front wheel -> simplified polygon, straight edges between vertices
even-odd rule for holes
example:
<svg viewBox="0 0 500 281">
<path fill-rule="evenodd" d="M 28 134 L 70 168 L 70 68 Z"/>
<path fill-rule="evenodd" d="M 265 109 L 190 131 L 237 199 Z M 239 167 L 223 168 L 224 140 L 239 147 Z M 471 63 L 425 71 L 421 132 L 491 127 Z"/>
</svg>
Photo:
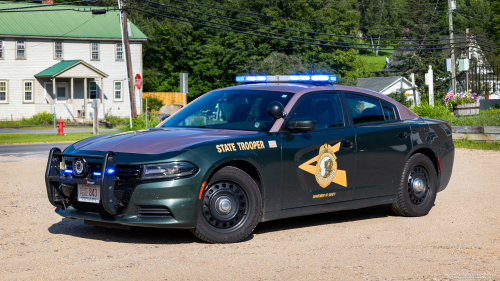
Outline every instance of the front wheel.
<svg viewBox="0 0 500 281">
<path fill-rule="evenodd" d="M 191 230 L 197 237 L 210 243 L 231 243 L 238 242 L 246 238 L 255 228 L 261 216 L 262 202 L 260 191 L 255 181 L 245 172 L 235 167 L 227 166 L 215 173 L 203 192 L 200 203 L 196 228 Z"/>
<path fill-rule="evenodd" d="M 434 204 L 437 191 L 437 173 L 433 164 L 429 158 L 422 154 L 418 153 L 411 156 L 406 163 L 403 173 L 399 189 L 397 202 L 392 204 L 392 208 L 395 213 L 399 215 L 415 217 L 427 215 Z"/>
</svg>

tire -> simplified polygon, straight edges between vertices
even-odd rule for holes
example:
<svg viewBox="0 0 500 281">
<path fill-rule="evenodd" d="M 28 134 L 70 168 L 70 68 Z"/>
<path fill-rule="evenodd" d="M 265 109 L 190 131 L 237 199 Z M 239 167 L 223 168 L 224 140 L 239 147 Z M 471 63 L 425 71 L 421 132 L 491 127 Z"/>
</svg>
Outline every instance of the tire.
<svg viewBox="0 0 500 281">
<path fill-rule="evenodd" d="M 196 228 L 191 229 L 192 233 L 202 240 L 211 243 L 233 243 L 241 241 L 252 233 L 260 219 L 262 211 L 262 200 L 260 191 L 255 181 L 245 172 L 235 167 L 228 166 L 217 171 L 205 188 L 200 203 Z"/>
<path fill-rule="evenodd" d="M 398 192 L 397 202 L 392 204 L 392 208 L 395 213 L 402 216 L 415 217 L 424 216 L 428 214 L 434 204 L 437 192 L 437 173 L 435 167 L 430 159 L 422 154 L 418 153 L 411 156 L 407 161 L 403 172 L 401 181 Z"/>
</svg>

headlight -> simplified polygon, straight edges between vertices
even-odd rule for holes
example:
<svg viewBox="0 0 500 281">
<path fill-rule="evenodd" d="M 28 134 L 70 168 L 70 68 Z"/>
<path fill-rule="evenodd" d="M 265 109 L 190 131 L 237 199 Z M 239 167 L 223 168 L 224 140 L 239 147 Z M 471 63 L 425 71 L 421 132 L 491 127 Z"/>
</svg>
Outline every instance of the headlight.
<svg viewBox="0 0 500 281">
<path fill-rule="evenodd" d="M 142 170 L 141 179 L 154 179 L 169 178 L 173 178 L 191 175 L 195 173 L 198 168 L 194 165 L 190 163 L 186 162 L 169 162 L 171 163 L 150 164 L 144 165 Z"/>
</svg>

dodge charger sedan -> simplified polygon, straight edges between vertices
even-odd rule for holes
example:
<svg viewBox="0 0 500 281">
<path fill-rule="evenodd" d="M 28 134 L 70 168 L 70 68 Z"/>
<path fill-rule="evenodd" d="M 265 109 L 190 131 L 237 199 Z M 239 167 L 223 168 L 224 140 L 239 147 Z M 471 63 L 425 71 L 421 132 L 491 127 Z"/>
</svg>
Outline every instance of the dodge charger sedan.
<svg viewBox="0 0 500 281">
<path fill-rule="evenodd" d="M 200 239 L 213 243 L 229 243 L 241 241 L 251 233 L 259 222 L 391 203 L 395 213 L 402 216 L 424 216 L 431 210 L 438 192 L 443 191 L 450 180 L 454 159 L 454 149 L 450 124 L 444 121 L 420 117 L 393 99 L 372 90 L 333 84 L 337 77 L 326 75 L 285 75 L 281 76 L 250 76 L 236 77 L 240 85 L 212 91 L 201 96 L 154 128 L 123 133 L 96 136 L 74 143 L 63 151 L 55 148 L 50 151 L 45 178 L 48 197 L 57 214 L 67 218 L 82 219 L 86 224 L 122 228 L 133 226 L 188 229 Z"/>
</svg>

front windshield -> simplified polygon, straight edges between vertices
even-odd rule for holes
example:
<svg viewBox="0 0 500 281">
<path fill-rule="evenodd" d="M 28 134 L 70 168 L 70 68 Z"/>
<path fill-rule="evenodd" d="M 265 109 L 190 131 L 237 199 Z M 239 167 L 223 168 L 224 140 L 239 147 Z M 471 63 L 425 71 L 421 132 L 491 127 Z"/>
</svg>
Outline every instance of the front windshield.
<svg viewBox="0 0 500 281">
<path fill-rule="evenodd" d="M 210 128 L 240 130 L 263 131 L 269 130 L 276 120 L 267 112 L 267 108 L 270 103 L 276 100 L 285 106 L 294 94 L 290 92 L 267 91 L 259 90 L 218 90 L 203 96 L 175 115 L 162 125 L 162 127 L 191 127 Z"/>
</svg>

